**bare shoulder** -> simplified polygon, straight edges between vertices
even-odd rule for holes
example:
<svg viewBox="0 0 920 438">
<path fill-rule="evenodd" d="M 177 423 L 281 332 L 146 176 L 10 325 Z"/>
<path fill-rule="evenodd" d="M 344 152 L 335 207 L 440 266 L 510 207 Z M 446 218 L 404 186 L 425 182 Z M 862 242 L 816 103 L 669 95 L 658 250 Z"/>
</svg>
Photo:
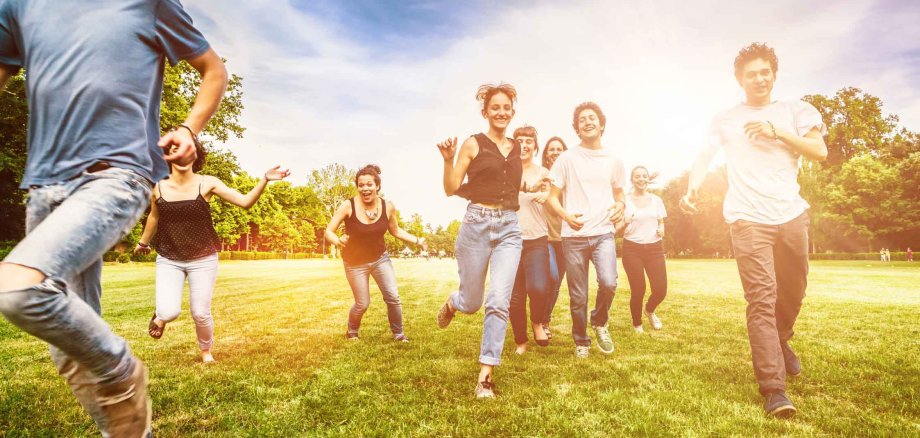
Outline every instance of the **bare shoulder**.
<svg viewBox="0 0 920 438">
<path fill-rule="evenodd" d="M 478 154 L 479 150 L 479 146 L 478 142 L 474 136 L 470 136 L 463 142 L 460 148 L 460 153 L 469 155 L 474 156 Z"/>
</svg>

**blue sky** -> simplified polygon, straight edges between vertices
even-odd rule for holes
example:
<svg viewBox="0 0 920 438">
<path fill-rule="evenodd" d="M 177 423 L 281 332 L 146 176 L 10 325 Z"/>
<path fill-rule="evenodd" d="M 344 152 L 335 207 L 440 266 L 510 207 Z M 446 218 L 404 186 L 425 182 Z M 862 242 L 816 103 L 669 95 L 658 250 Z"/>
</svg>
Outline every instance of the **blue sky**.
<svg viewBox="0 0 920 438">
<path fill-rule="evenodd" d="M 753 41 L 765 41 L 776 49 L 781 63 L 773 98 L 795 100 L 806 94 L 829 94 L 853 85 L 881 98 L 887 112 L 900 115 L 902 125 L 920 132 L 920 2 L 909 1 L 727 2 L 485 1 L 414 1 L 254 0 L 250 1 L 188 0 L 184 4 L 232 72 L 244 77 L 244 138 L 226 143 L 247 171 L 256 174 L 277 163 L 292 167 L 294 183 L 303 184 L 309 171 L 337 161 L 353 169 L 371 162 L 382 166 L 385 195 L 396 202 L 404 216 L 418 212 L 429 222 L 442 225 L 462 215 L 464 200 L 445 197 L 440 186 L 440 159 L 434 145 L 447 136 L 464 137 L 486 129 L 473 96 L 479 83 L 506 81 L 517 86 L 520 96 L 512 128 L 527 123 L 537 127 L 542 142 L 556 134 L 572 145 L 578 142 L 570 126 L 571 109 L 579 102 L 593 99 L 603 107 L 609 118 L 604 143 L 622 156 L 628 167 L 642 163 L 670 178 L 688 167 L 698 149 L 711 116 L 742 98 L 730 67 L 737 50 Z"/>
</svg>

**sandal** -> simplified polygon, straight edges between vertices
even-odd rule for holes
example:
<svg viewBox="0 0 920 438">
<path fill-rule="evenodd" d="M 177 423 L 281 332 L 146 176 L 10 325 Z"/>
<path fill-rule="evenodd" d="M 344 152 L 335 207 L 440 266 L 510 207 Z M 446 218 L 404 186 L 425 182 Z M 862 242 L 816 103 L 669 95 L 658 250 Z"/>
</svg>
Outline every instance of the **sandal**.
<svg viewBox="0 0 920 438">
<path fill-rule="evenodd" d="M 156 317 L 156 313 L 154 313 L 149 322 L 148 327 L 148 333 L 152 338 L 157 339 L 161 338 L 165 329 L 165 322 L 162 327 L 157 325 L 155 322 Z"/>
</svg>

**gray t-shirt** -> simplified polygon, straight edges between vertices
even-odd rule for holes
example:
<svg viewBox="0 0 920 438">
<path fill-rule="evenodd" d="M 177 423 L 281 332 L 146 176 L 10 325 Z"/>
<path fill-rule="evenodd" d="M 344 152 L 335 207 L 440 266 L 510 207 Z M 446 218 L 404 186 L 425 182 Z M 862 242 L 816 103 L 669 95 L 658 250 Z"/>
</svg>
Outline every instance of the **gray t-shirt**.
<svg viewBox="0 0 920 438">
<path fill-rule="evenodd" d="M 153 182 L 168 176 L 168 167 L 157 144 L 160 135 L 159 118 L 165 60 L 172 64 L 204 54 L 210 46 L 177 0 L 101 0 L 91 1 L 5 0 L 0 3 L 0 67 L 13 72 L 25 67 L 30 118 L 27 164 L 21 187 L 51 184 L 72 179 L 95 162 L 104 160 L 115 166 L 134 171 Z"/>
</svg>

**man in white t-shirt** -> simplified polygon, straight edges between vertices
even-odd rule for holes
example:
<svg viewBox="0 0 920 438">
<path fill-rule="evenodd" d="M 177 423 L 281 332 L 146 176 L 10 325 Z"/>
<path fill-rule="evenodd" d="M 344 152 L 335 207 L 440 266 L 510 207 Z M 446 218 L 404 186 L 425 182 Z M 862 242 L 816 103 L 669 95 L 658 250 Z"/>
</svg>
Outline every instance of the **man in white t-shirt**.
<svg viewBox="0 0 920 438">
<path fill-rule="evenodd" d="M 728 173 L 729 187 L 723 205 L 723 214 L 731 229 L 732 245 L 747 302 L 747 323 L 754 371 L 763 397 L 767 415 L 783 418 L 794 416 L 796 410 L 785 394 L 785 375 L 797 375 L 802 371 L 800 362 L 788 343 L 805 294 L 808 269 L 808 203 L 800 196 L 797 176 L 800 155 L 821 162 L 827 157 L 827 148 L 822 136 L 826 131 L 821 115 L 812 105 L 801 101 L 775 101 L 770 98 L 779 62 L 773 49 L 755 42 L 742 49 L 734 62 L 736 79 L 745 92 L 746 101 L 716 115 L 712 121 L 707 144 L 691 170 L 687 194 L 681 200 L 681 208 L 687 212 L 695 212 L 696 193 L 704 180 L 709 163 L 719 148 L 724 149 Z"/>
<path fill-rule="evenodd" d="M 623 217 L 625 172 L 623 162 L 608 149 L 602 148 L 601 137 L 605 128 L 606 119 L 598 104 L 588 102 L 577 105 L 573 117 L 573 127 L 581 140 L 580 144 L 562 153 L 553 165 L 550 174 L 552 184 L 550 196 L 547 201 L 548 208 L 563 220 L 561 233 L 563 250 L 567 265 L 566 272 L 577 358 L 588 357 L 591 341 L 587 334 L 588 274 L 589 260 L 595 265 L 598 285 L 596 303 L 590 319 L 597 338 L 598 348 L 605 354 L 613 353 L 614 346 L 607 328 L 607 321 L 617 283 L 616 252 L 613 224 Z"/>
</svg>

